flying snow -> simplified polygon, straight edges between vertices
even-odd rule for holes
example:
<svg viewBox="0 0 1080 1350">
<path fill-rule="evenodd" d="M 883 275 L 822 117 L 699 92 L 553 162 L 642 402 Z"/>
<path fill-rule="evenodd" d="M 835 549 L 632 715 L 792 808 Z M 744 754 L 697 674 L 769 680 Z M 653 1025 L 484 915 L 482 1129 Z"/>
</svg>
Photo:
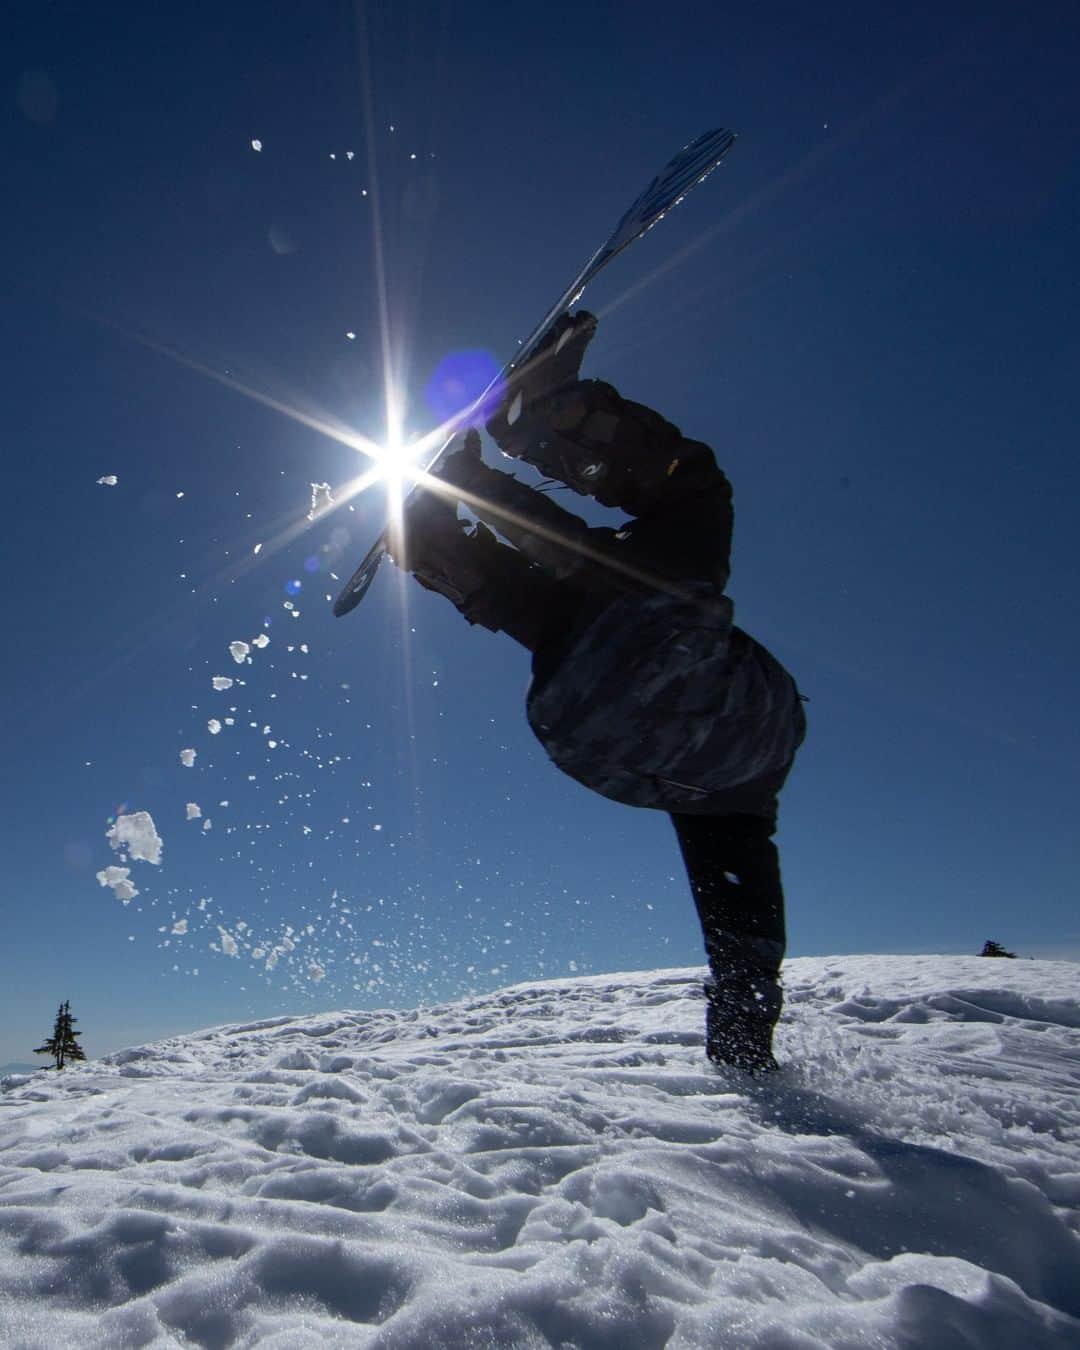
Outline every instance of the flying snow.
<svg viewBox="0 0 1080 1350">
<path fill-rule="evenodd" d="M 252 149 L 256 152 L 261 152 L 263 148 L 263 142 L 259 139 L 252 139 L 250 143 Z"/>
<path fill-rule="evenodd" d="M 191 820 L 200 818 L 202 814 L 200 806 L 194 802 L 188 802 L 186 805 L 186 819 Z"/>
<path fill-rule="evenodd" d="M 215 676 L 212 679 L 212 685 L 215 691 L 224 691 L 232 688 L 234 684 L 233 677 Z"/>
<path fill-rule="evenodd" d="M 250 647 L 248 643 L 237 639 L 229 644 L 229 651 L 232 658 L 237 664 L 243 664 L 249 655 Z"/>
<path fill-rule="evenodd" d="M 260 633 L 252 639 L 251 646 L 260 649 L 264 649 L 270 644 L 270 639 L 268 635 L 264 633 Z"/>
<path fill-rule="evenodd" d="M 140 893 L 130 880 L 130 868 L 110 865 L 96 873 L 96 879 L 102 887 L 108 887 L 112 889 L 115 897 L 126 905 Z"/>
<path fill-rule="evenodd" d="M 331 485 L 325 482 L 319 483 L 311 482 L 311 502 L 308 514 L 308 519 L 313 520 L 319 512 L 330 508 L 333 504 Z"/>
<path fill-rule="evenodd" d="M 211 735 L 215 735 L 219 734 L 222 728 L 222 724 L 217 718 L 210 718 L 207 723 L 207 728 Z"/>
<path fill-rule="evenodd" d="M 110 474 L 98 478 L 96 481 L 98 485 L 111 486 L 116 486 L 118 482 L 118 477 L 114 474 Z"/>
<path fill-rule="evenodd" d="M 182 764 L 186 767 L 193 767 L 197 752 L 194 748 L 185 748 L 178 753 Z"/>
<path fill-rule="evenodd" d="M 105 833 L 113 850 L 123 850 L 130 859 L 146 861 L 158 866 L 161 860 L 162 842 L 149 811 L 120 814 L 114 823 Z"/>
</svg>

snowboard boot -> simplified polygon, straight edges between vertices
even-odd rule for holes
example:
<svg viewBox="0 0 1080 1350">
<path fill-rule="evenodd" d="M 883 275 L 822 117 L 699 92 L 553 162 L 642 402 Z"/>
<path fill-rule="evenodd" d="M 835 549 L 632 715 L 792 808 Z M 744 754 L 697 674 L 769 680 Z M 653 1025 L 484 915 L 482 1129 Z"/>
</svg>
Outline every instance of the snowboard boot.
<svg viewBox="0 0 1080 1350">
<path fill-rule="evenodd" d="M 706 1000 L 706 1055 L 716 1067 L 733 1067 L 757 1076 L 779 1068 L 772 1052 L 773 1031 L 782 1011 L 783 994 L 780 982 L 777 943 L 728 934 L 723 953 L 709 951 L 710 977 L 704 984 Z"/>
<path fill-rule="evenodd" d="M 706 998 L 706 1055 L 716 1068 L 732 1067 L 758 1077 L 780 1068 L 772 1052 L 772 1035 L 782 1002 L 782 995 L 778 985 L 766 986 L 764 990 L 751 985 L 737 987 L 727 983 L 719 987 L 708 981 L 704 987 Z"/>
<path fill-rule="evenodd" d="M 470 624 L 480 625 L 492 631 L 503 631 L 533 652 L 544 635 L 549 613 L 549 589 L 554 583 L 532 566 L 522 554 L 498 541 L 493 532 L 479 521 L 472 529 L 458 517 L 456 504 L 431 491 L 417 491 L 407 504 L 400 538 L 390 546 L 392 560 L 413 574 L 420 585 L 449 599 Z"/>
</svg>

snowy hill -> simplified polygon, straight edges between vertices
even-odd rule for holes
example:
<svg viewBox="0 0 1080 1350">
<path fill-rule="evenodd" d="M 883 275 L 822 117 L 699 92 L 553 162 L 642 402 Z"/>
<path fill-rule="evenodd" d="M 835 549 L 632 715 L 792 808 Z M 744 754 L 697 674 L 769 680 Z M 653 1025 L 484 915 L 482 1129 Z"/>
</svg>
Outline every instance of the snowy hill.
<svg viewBox="0 0 1080 1350">
<path fill-rule="evenodd" d="M 0 1344 L 6 1347 L 265 1346 L 447 1350 L 468 1347 L 678 1348 L 1000 1350 L 1080 1347 L 1080 966 L 1063 963 L 935 957 L 845 957 L 789 961 L 778 1054 L 788 1067 L 765 1084 L 707 1070 L 701 1048 L 700 970 L 669 970 L 527 984 L 444 1007 L 408 1012 L 343 1012 L 220 1028 L 131 1050 L 56 1075 L 8 1076 L 0 1093 Z"/>
</svg>

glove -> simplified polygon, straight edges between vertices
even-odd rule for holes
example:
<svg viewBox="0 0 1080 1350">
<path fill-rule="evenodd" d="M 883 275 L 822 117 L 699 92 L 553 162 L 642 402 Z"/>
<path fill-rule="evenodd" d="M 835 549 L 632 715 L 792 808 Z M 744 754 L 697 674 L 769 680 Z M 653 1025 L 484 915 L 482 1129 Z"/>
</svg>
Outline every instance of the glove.
<svg viewBox="0 0 1080 1350">
<path fill-rule="evenodd" d="M 475 428 L 470 428 L 466 433 L 460 446 L 449 454 L 434 472 L 439 479 L 466 492 L 476 492 L 486 475 L 492 472 L 482 461 L 480 434 Z"/>
<path fill-rule="evenodd" d="M 512 372 L 498 408 L 486 424 L 489 433 L 503 452 L 512 457 L 530 459 L 531 428 L 535 426 L 538 409 L 549 401 L 552 395 L 576 382 L 585 351 L 596 331 L 598 321 L 590 312 L 580 311 L 576 315 L 564 314 L 558 318 L 537 350 L 521 368 Z"/>
</svg>

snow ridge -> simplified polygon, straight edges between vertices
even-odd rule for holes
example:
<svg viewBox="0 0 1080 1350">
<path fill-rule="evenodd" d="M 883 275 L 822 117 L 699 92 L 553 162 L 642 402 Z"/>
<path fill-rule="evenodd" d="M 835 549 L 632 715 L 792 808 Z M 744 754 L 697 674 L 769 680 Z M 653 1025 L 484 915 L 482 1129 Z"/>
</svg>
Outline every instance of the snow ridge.
<svg viewBox="0 0 1080 1350">
<path fill-rule="evenodd" d="M 0 1344 L 24 1347 L 255 1346 L 462 1350 L 467 1346 L 791 1350 L 1075 1348 L 1080 1337 L 1080 982 L 1075 964 L 941 957 L 841 957 L 790 961 L 778 1055 L 790 1066 L 763 1083 L 709 1070 L 702 1056 L 700 969 L 643 972 L 528 984 L 437 1008 L 276 1018 L 167 1039 L 56 1074 L 9 1075 L 0 1097 Z"/>
</svg>

